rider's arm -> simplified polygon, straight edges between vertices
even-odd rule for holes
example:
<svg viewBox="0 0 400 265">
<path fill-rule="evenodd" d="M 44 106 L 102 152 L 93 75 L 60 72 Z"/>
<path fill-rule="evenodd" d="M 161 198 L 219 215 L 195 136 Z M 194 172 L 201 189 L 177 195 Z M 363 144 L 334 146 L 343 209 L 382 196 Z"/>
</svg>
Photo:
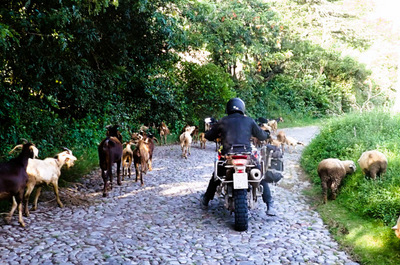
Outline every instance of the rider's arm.
<svg viewBox="0 0 400 265">
<path fill-rule="evenodd" d="M 260 128 L 255 122 L 253 122 L 252 131 L 252 135 L 262 141 L 262 140 L 266 140 L 266 139 L 270 138 L 270 133 L 269 131 L 265 131 Z"/>
</svg>

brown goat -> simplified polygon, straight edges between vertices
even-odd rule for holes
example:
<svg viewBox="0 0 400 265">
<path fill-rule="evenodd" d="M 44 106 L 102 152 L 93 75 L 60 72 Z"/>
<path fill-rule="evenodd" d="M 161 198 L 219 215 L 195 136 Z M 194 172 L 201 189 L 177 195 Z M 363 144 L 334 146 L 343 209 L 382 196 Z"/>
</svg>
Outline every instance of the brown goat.
<svg viewBox="0 0 400 265">
<path fill-rule="evenodd" d="M 137 182 L 139 177 L 141 181 L 141 186 L 145 185 L 144 184 L 143 179 L 143 174 L 147 174 L 147 170 L 152 170 L 151 165 L 152 151 L 153 151 L 149 142 L 150 140 L 152 143 L 151 138 L 147 138 L 143 139 L 140 139 L 134 151 L 133 152 L 133 156 L 135 168 L 136 176 L 135 181 Z M 153 149 L 154 147 L 154 142 L 153 144 Z"/>
<path fill-rule="evenodd" d="M 102 176 L 104 183 L 103 193 L 103 197 L 106 197 L 107 195 L 108 182 L 110 182 L 110 188 L 111 190 L 113 185 L 112 168 L 113 164 L 117 163 L 117 184 L 121 185 L 120 173 L 123 149 L 122 144 L 122 136 L 117 129 L 119 125 L 116 125 L 112 127 L 107 126 L 107 137 L 100 143 L 98 147 L 99 161 Z"/>
<path fill-rule="evenodd" d="M 201 149 L 205 149 L 206 148 L 206 144 L 207 140 L 205 137 L 205 133 L 200 133 L 199 137 L 200 147 Z"/>
<path fill-rule="evenodd" d="M 131 167 L 133 159 L 133 150 L 131 149 L 131 145 L 134 143 L 130 141 L 125 143 L 123 143 L 127 146 L 123 149 L 122 160 L 122 167 L 123 171 L 122 175 L 122 179 L 124 182 L 124 177 L 129 175 L 129 178 L 131 178 Z"/>
<path fill-rule="evenodd" d="M 167 144 L 167 136 L 168 134 L 169 136 L 170 132 L 168 128 L 164 122 L 162 122 L 159 128 L 160 140 L 160 144 L 162 144 L 162 140 L 164 139 L 164 144 Z"/>
<path fill-rule="evenodd" d="M 28 180 L 28 176 L 26 170 L 28 163 L 28 159 L 34 157 L 35 153 L 37 154 L 37 148 L 31 143 L 25 143 L 25 144 L 16 146 L 13 150 L 14 150 L 18 147 L 22 147 L 22 151 L 17 157 L 13 158 L 9 161 L 0 163 L 0 200 L 12 198 L 12 207 L 10 212 L 5 218 L 6 223 L 10 224 L 14 212 L 18 207 L 19 218 L 19 222 L 22 227 L 26 227 L 22 217 L 23 203 L 23 198 L 26 185 Z"/>
</svg>

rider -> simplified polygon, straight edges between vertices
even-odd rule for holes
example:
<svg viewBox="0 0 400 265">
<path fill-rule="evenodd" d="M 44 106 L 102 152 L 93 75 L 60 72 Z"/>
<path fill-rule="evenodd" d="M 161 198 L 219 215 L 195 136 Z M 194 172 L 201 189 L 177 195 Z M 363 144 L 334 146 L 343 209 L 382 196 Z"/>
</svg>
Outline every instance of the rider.
<svg viewBox="0 0 400 265">
<path fill-rule="evenodd" d="M 228 101 L 226 108 L 226 113 L 228 115 L 219 120 L 205 135 L 207 140 L 212 141 L 218 138 L 221 138 L 222 146 L 221 154 L 224 155 L 231 149 L 232 145 L 239 145 L 246 146 L 246 150 L 251 150 L 251 145 L 250 140 L 252 136 L 257 138 L 262 141 L 270 137 L 269 132 L 261 129 L 252 118 L 245 116 L 245 103 L 239 98 L 233 98 Z M 267 206 L 267 215 L 274 216 L 276 212 L 273 207 L 273 201 L 268 184 L 264 179 L 260 182 L 264 189 L 263 195 L 263 199 Z M 220 183 L 220 180 L 214 180 L 213 175 L 209 182 L 208 188 L 202 198 L 202 203 L 204 206 L 208 206 L 209 201 L 213 199 L 217 188 Z"/>
</svg>

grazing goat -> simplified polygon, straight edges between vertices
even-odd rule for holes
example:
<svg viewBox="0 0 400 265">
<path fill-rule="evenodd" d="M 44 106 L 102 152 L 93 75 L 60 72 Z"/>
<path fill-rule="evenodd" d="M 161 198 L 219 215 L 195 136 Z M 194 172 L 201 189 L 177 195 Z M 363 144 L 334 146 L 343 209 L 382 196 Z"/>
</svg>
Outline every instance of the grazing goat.
<svg viewBox="0 0 400 265">
<path fill-rule="evenodd" d="M 162 141 L 164 138 L 164 144 L 167 144 L 167 135 L 171 134 L 170 133 L 169 129 L 168 128 L 164 122 L 162 122 L 159 128 L 160 142 L 161 146 L 162 145 Z"/>
<path fill-rule="evenodd" d="M 28 163 L 28 159 L 34 157 L 38 152 L 37 148 L 31 143 L 27 142 L 22 145 L 16 145 L 10 153 L 17 148 L 22 148 L 21 153 L 16 157 L 9 160 L 9 161 L 0 163 L 0 200 L 12 198 L 12 205 L 11 210 L 5 218 L 6 223 L 9 224 L 16 208 L 18 207 L 19 217 L 19 222 L 22 227 L 26 227 L 22 217 L 23 199 L 24 193 L 28 179 L 28 176 L 26 170 Z"/>
<path fill-rule="evenodd" d="M 61 168 L 65 165 L 69 168 L 73 166 L 77 158 L 73 155 L 71 150 L 65 148 L 65 151 L 58 154 L 53 158 L 47 158 L 43 160 L 37 159 L 29 159 L 27 168 L 28 180 L 24 197 L 25 203 L 24 212 L 26 216 L 29 216 L 28 204 L 30 195 L 35 187 L 37 186 L 36 194 L 35 194 L 33 206 L 30 210 L 35 211 L 37 208 L 38 198 L 39 198 L 41 191 L 43 185 L 52 185 L 56 198 L 59 207 L 64 207 L 59 197 L 58 186 L 58 181 L 61 174 Z"/>
<path fill-rule="evenodd" d="M 131 178 L 131 167 L 133 159 L 133 150 L 131 149 L 131 145 L 134 144 L 130 141 L 128 142 L 126 142 L 123 144 L 127 146 L 123 149 L 122 160 L 122 167 L 123 171 L 122 175 L 122 179 L 124 182 L 124 177 L 129 175 L 129 178 Z"/>
<path fill-rule="evenodd" d="M 200 147 L 201 149 L 205 149 L 206 148 L 206 144 L 207 140 L 205 137 L 205 133 L 200 133 L 199 137 Z"/>
<path fill-rule="evenodd" d="M 186 127 L 185 132 L 182 133 L 179 138 L 180 139 L 180 143 L 182 150 L 182 157 L 186 158 L 187 160 L 187 156 L 190 155 L 190 149 L 192 141 L 192 138 L 191 133 L 195 130 L 195 126 L 188 126 L 190 127 Z"/>
<path fill-rule="evenodd" d="M 377 175 L 379 178 L 382 174 L 386 173 L 387 167 L 388 162 L 386 156 L 382 153 L 376 150 L 370 150 L 372 151 L 367 151 L 362 154 L 359 159 L 358 162 L 362 171 L 365 176 L 370 177 L 375 180 Z"/>
<path fill-rule="evenodd" d="M 332 199 L 334 200 L 336 199 L 337 191 L 342 181 L 347 174 L 355 173 L 356 167 L 354 162 L 350 160 L 341 161 L 341 160 L 333 158 L 329 158 L 321 161 L 318 166 L 317 171 L 319 176 L 321 180 L 322 191 L 323 195 L 323 202 L 326 203 L 327 201 L 327 197 L 328 189 L 330 189 L 332 193 Z"/>
<path fill-rule="evenodd" d="M 116 125 L 111 127 L 107 126 L 107 137 L 100 143 L 98 147 L 99 161 L 101 172 L 104 183 L 103 193 L 103 197 L 107 197 L 107 189 L 109 185 L 108 182 L 110 182 L 110 188 L 111 190 L 113 185 L 112 168 L 113 164 L 117 163 L 117 184 L 121 185 L 120 173 L 123 148 L 122 145 L 122 136 L 118 130 L 118 125 Z"/>
</svg>

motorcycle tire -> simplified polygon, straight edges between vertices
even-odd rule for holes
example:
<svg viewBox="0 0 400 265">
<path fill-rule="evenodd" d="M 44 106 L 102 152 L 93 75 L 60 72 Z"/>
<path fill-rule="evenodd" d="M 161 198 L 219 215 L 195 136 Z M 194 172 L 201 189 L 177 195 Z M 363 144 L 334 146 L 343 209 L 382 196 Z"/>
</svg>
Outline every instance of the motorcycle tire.
<svg viewBox="0 0 400 265">
<path fill-rule="evenodd" d="M 234 190 L 234 197 L 235 211 L 234 210 L 235 217 L 235 230 L 238 231 L 244 231 L 248 229 L 248 215 L 247 194 L 247 190 L 245 189 L 237 189 L 239 190 Z"/>
</svg>

